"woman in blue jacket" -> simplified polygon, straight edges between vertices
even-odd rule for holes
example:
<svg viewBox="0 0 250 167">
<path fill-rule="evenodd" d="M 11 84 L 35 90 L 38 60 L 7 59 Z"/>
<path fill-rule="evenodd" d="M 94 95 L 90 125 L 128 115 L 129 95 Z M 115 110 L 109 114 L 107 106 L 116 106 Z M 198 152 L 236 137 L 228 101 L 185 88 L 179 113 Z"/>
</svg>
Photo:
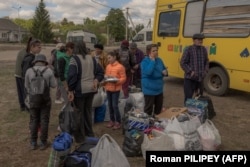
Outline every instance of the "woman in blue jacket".
<svg viewBox="0 0 250 167">
<path fill-rule="evenodd" d="M 147 46 L 147 50 L 148 56 L 145 57 L 141 63 L 141 70 L 142 78 L 141 82 L 142 86 L 142 91 L 144 95 L 145 102 L 144 113 L 145 111 L 148 115 L 152 115 L 152 113 L 157 114 L 161 113 L 163 102 L 163 88 L 164 84 L 163 77 L 168 75 L 167 74 L 167 70 L 162 61 L 158 56 L 158 48 L 157 44 L 151 44 Z"/>
</svg>

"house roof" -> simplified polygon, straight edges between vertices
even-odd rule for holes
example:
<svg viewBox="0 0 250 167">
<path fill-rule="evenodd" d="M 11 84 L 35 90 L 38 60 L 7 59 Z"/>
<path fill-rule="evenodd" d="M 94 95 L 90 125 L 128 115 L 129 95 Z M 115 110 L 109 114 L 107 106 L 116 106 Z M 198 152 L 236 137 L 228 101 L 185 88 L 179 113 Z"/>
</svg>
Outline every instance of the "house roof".
<svg viewBox="0 0 250 167">
<path fill-rule="evenodd" d="M 12 21 L 12 20 L 4 18 L 0 18 L 0 30 L 4 30 L 11 31 L 9 30 L 13 31 L 17 31 L 19 30 L 19 26 Z M 21 28 L 23 27 L 20 27 L 20 31 L 26 31 L 28 30 Z"/>
</svg>

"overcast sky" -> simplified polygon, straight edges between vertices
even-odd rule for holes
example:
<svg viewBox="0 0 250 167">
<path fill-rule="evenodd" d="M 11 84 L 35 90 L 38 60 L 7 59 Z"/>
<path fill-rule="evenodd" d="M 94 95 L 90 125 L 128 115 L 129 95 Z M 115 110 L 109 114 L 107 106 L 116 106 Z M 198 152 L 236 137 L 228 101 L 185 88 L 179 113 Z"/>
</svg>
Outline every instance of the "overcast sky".
<svg viewBox="0 0 250 167">
<path fill-rule="evenodd" d="M 119 8 L 125 11 L 126 7 L 129 7 L 129 12 L 133 21 L 135 25 L 140 23 L 146 26 L 148 23 L 149 19 L 153 20 L 155 3 L 155 0 L 44 0 L 46 7 L 50 14 L 50 18 L 52 22 L 60 21 L 64 18 L 66 18 L 70 21 L 77 23 L 83 23 L 83 19 L 87 17 L 98 20 L 104 20 L 107 14 L 110 9 L 109 7 L 115 8 Z M 3 17 L 8 16 L 11 18 L 18 18 L 18 8 L 20 5 L 19 14 L 20 18 L 29 19 L 27 18 L 32 18 L 40 0 L 0 0 L 0 18 Z"/>
</svg>

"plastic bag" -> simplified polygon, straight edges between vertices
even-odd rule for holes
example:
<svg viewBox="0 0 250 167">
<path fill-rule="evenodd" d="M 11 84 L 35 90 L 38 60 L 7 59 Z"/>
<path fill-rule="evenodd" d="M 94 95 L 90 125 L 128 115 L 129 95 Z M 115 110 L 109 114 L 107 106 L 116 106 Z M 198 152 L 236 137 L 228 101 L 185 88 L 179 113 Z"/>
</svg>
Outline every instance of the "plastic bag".
<svg viewBox="0 0 250 167">
<path fill-rule="evenodd" d="M 73 134 L 73 133 L 77 128 L 77 113 L 76 109 L 77 110 L 73 103 L 69 102 L 63 106 L 62 110 L 59 115 L 59 124 L 61 131 L 71 133 L 69 134 Z"/>
<path fill-rule="evenodd" d="M 99 87 L 97 92 L 94 96 L 92 104 L 93 109 L 94 108 L 99 107 L 104 104 L 104 102 L 106 98 L 106 94 L 103 88 L 104 87 Z"/>
<path fill-rule="evenodd" d="M 200 137 L 203 148 L 203 150 L 208 151 L 213 151 L 218 150 L 220 145 L 221 145 L 221 137 L 218 130 L 217 129 L 214 125 L 212 121 L 208 120 L 206 120 L 205 123 L 200 126 L 197 130 Z"/>
<path fill-rule="evenodd" d="M 143 142 L 141 146 L 143 157 L 145 160 L 146 158 L 146 151 L 151 151 L 156 150 L 158 151 L 175 150 L 173 139 L 163 132 L 154 129 L 153 128 L 152 133 L 153 138 L 151 139 L 150 140 L 147 134 L 144 134 L 144 138 Z"/>
<path fill-rule="evenodd" d="M 98 144 L 94 148 L 90 149 L 90 151 L 92 154 L 92 161 L 91 166 L 94 167 L 118 167 L 116 166 L 123 167 L 130 167 L 128 161 L 123 152 L 117 143 L 110 135 L 106 134 L 104 134 L 99 140 Z"/>
<path fill-rule="evenodd" d="M 201 125 L 199 118 L 197 116 L 195 117 L 190 117 L 189 115 L 189 120 L 187 120 L 183 122 L 179 122 L 177 118 L 175 117 L 169 121 L 164 131 L 173 139 L 175 148 L 177 150 L 185 150 L 189 151 L 198 150 L 202 150 L 202 146 L 200 142 L 199 136 L 197 132 L 197 128 Z"/>
</svg>

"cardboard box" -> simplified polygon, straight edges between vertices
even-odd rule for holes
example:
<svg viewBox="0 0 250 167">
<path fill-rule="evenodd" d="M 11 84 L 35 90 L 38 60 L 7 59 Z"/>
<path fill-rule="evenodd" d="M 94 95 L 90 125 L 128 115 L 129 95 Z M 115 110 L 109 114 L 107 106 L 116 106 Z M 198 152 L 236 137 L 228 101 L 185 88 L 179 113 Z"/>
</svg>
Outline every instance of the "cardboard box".
<svg viewBox="0 0 250 167">
<path fill-rule="evenodd" d="M 182 113 L 187 112 L 187 108 L 185 107 L 173 107 L 166 109 L 167 110 L 161 112 L 160 114 L 156 115 L 156 118 L 161 119 L 161 118 L 166 119 L 172 119 L 170 118 L 175 117 Z"/>
</svg>

